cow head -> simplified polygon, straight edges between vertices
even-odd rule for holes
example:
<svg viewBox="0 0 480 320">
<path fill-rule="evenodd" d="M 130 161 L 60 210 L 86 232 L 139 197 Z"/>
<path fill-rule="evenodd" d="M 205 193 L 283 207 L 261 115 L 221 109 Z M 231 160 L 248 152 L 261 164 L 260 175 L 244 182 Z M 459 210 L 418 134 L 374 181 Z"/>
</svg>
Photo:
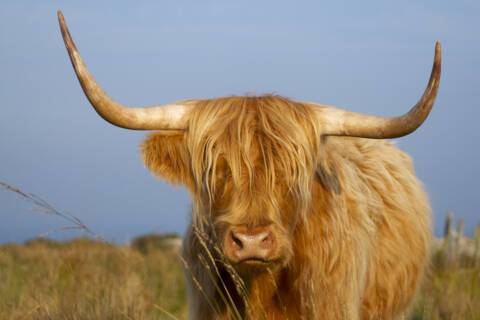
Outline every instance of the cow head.
<svg viewBox="0 0 480 320">
<path fill-rule="evenodd" d="M 258 97 L 228 97 L 217 99 L 183 101 L 172 104 L 147 108 L 127 108 L 114 101 L 103 92 L 88 71 L 79 54 L 68 31 L 63 16 L 59 13 L 60 25 L 65 44 L 75 71 L 85 94 L 99 115 L 112 124 L 123 128 L 141 130 L 156 130 L 142 145 L 143 158 L 148 168 L 154 173 L 173 183 L 181 183 L 187 187 L 193 198 L 193 225 L 213 238 L 224 256 L 234 265 L 256 268 L 287 263 L 292 254 L 292 236 L 297 225 L 307 221 L 315 173 L 325 186 L 338 191 L 338 187 L 317 170 L 322 152 L 322 138 L 329 135 L 362 137 L 378 139 L 399 137 L 410 133 L 420 126 L 430 112 L 438 90 L 441 63 L 440 44 L 436 43 L 434 64 L 428 86 L 418 103 L 407 113 L 399 117 L 387 118 L 365 115 L 313 103 L 295 102 L 285 98 L 270 95 Z"/>
<path fill-rule="evenodd" d="M 162 133 L 154 133 L 144 142 L 142 150 L 145 163 L 151 171 L 172 182 L 187 185 L 194 201 L 193 220 L 197 228 L 206 229 L 209 237 L 213 237 L 229 261 L 238 264 L 261 266 L 267 264 L 286 262 L 291 255 L 291 235 L 298 220 L 305 219 L 310 200 L 311 186 L 317 162 L 320 138 L 313 109 L 307 105 L 276 96 L 256 97 L 231 97 L 209 100 L 196 101 L 189 115 L 187 130 L 181 134 L 166 136 Z"/>
</svg>

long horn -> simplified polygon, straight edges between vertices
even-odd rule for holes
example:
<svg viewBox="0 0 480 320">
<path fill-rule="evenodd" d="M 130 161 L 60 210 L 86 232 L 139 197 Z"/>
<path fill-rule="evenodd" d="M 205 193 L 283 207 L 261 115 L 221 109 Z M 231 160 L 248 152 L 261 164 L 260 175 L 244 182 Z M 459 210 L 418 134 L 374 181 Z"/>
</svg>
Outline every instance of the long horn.
<svg viewBox="0 0 480 320">
<path fill-rule="evenodd" d="M 441 72 L 441 46 L 439 42 L 436 42 L 434 60 L 430 78 L 427 86 L 420 100 L 413 106 L 409 112 L 401 116 L 389 118 L 383 117 L 373 116 L 347 111 L 333 107 L 320 105 L 316 104 L 317 108 L 318 121 L 323 125 L 324 135 L 347 136 L 360 137 L 376 139 L 382 139 L 395 138 L 407 135 L 416 130 L 426 119 L 432 108 L 438 92 Z"/>
<path fill-rule="evenodd" d="M 61 31 L 65 45 L 74 69 L 85 94 L 93 107 L 100 116 L 107 121 L 116 126 L 128 129 L 141 130 L 184 130 L 186 126 L 188 111 L 193 107 L 192 103 L 171 104 L 162 106 L 156 106 L 145 108 L 132 108 L 126 107 L 114 101 L 102 90 L 88 70 L 81 57 L 72 39 L 63 15 L 61 11 L 57 12 Z"/>
</svg>

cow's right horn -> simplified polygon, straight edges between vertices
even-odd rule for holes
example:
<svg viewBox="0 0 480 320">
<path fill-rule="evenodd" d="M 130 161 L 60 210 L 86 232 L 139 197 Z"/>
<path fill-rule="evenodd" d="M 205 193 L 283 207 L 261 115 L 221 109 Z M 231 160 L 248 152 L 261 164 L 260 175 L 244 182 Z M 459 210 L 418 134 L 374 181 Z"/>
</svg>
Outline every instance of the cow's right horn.
<svg viewBox="0 0 480 320">
<path fill-rule="evenodd" d="M 188 102 L 143 108 L 132 108 L 126 107 L 114 101 L 102 90 L 88 70 L 81 58 L 79 53 L 71 37 L 62 12 L 57 12 L 61 31 L 67 51 L 77 76 L 85 94 L 93 107 L 100 116 L 113 125 L 128 129 L 141 130 L 182 130 L 186 128 L 188 113 L 194 105 Z"/>
<path fill-rule="evenodd" d="M 348 111 L 333 107 L 318 105 L 316 109 L 318 116 L 318 120 L 322 126 L 324 135 L 349 136 L 378 139 L 395 138 L 406 135 L 416 130 L 426 119 L 432 108 L 438 92 L 441 70 L 441 44 L 437 42 L 435 48 L 435 54 L 434 61 L 429 82 L 420 100 L 413 106 L 409 112 L 401 116 L 388 118 L 368 115 Z"/>
</svg>

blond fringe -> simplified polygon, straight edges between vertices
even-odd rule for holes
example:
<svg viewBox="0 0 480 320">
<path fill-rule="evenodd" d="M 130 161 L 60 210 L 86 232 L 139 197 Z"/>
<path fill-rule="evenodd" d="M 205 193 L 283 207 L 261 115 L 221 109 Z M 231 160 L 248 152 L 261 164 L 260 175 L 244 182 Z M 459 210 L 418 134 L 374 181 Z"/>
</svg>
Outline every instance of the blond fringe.
<svg viewBox="0 0 480 320">
<path fill-rule="evenodd" d="M 272 211 L 279 212 L 276 192 L 278 180 L 294 195 L 300 213 L 304 218 L 311 200 L 311 187 L 318 156 L 319 136 L 312 111 L 308 106 L 278 96 L 268 95 L 259 97 L 228 97 L 217 99 L 199 101 L 191 114 L 188 137 L 186 141 L 191 157 L 191 168 L 196 189 L 201 196 L 196 198 L 197 207 L 210 212 L 215 194 L 219 191 L 217 185 L 220 176 L 227 172 L 235 190 L 245 195 L 236 205 L 243 208 L 237 212 L 249 212 L 248 208 L 252 206 L 251 201 L 258 198 L 254 193 L 260 193 Z M 201 225 L 204 218 L 203 212 L 196 211 L 193 220 Z"/>
</svg>

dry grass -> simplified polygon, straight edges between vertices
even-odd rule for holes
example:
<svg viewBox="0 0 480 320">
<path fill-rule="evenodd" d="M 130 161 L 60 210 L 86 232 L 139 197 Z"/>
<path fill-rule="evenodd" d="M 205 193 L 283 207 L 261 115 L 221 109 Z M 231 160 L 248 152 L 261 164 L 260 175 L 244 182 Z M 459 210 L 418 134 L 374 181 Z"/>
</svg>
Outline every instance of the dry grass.
<svg viewBox="0 0 480 320">
<path fill-rule="evenodd" d="M 91 240 L 79 239 L 63 244 L 47 241 L 36 241 L 23 245 L 7 245 L 0 247 L 0 319 L 60 319 L 172 319 L 169 313 L 179 318 L 186 318 L 185 286 L 181 269 L 175 252 L 166 250 L 150 252 L 143 254 L 136 250 L 125 246 L 115 246 Z"/>
<path fill-rule="evenodd" d="M 0 247 L 0 319 L 154 319 L 185 319 L 187 314 L 186 295 L 180 260 L 175 251 L 162 247 L 142 253 L 137 249 L 126 246 L 116 246 L 97 241 L 79 239 L 66 243 L 60 243 L 47 240 L 36 240 L 23 245 L 5 245 Z M 480 266 L 475 267 L 468 261 L 452 267 L 442 267 L 441 264 L 435 263 L 412 309 L 412 314 L 409 319 L 425 319 L 429 320 L 446 319 L 480 319 Z"/>
<path fill-rule="evenodd" d="M 418 320 L 422 319 L 431 320 L 480 320 L 480 261 L 475 261 L 471 257 L 465 256 L 459 257 L 450 265 L 446 265 L 444 259 L 444 252 L 436 251 L 432 259 L 432 265 L 426 277 L 423 285 L 415 303 L 412 308 L 411 319 Z"/>
</svg>

